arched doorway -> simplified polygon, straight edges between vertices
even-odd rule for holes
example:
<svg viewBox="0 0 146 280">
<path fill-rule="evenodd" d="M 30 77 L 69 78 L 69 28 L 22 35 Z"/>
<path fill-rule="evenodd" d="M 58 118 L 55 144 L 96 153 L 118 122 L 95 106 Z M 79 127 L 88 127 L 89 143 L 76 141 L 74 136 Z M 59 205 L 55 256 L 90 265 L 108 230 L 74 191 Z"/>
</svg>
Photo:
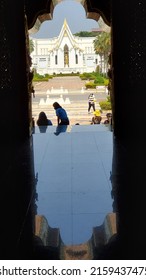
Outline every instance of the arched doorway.
<svg viewBox="0 0 146 280">
<path fill-rule="evenodd" d="M 64 67 L 69 67 L 69 49 L 67 45 L 65 45 L 64 48 Z"/>
<path fill-rule="evenodd" d="M 146 59 L 145 44 L 146 1 L 140 1 L 134 2 L 112 1 L 105 0 L 93 1 L 82 1 L 88 16 L 97 15 L 100 11 L 103 18 L 112 24 L 112 38 L 113 42 L 112 57 L 113 68 L 112 73 L 114 97 L 114 118 L 115 122 L 114 131 L 115 136 L 114 153 L 115 158 L 114 163 L 115 168 L 112 176 L 116 200 L 116 207 L 118 207 L 118 240 L 112 242 L 106 246 L 106 255 L 105 259 L 110 258 L 133 259 L 145 259 L 146 246 L 145 217 L 146 208 L 145 199 L 145 171 L 143 163 L 145 160 L 145 138 L 143 124 L 145 121 L 145 99 L 146 85 L 145 80 L 146 72 L 145 63 Z M 1 30 L 1 43 L 0 47 L 1 59 L 0 75 L 2 78 L 0 90 L 1 102 L 1 116 L 2 146 L 1 159 L 2 163 L 1 178 L 2 185 L 1 192 L 1 202 L 1 223 L 3 227 L 1 234 L 2 243 L 0 253 L 2 259 L 17 259 L 24 258 L 29 259 L 33 250 L 33 236 L 30 206 L 34 176 L 32 170 L 30 157 L 32 144 L 29 137 L 29 120 L 28 98 L 29 92 L 28 87 L 29 65 L 26 61 L 26 41 L 24 11 L 26 12 L 29 29 L 35 24 L 37 18 L 39 19 L 38 24 L 44 20 L 51 19 L 54 6 L 53 2 L 47 1 L 19 1 L 15 6 L 13 2 L 6 0 L 2 3 L 0 12 Z M 133 122 L 133 109 L 137 111 L 140 107 L 138 118 Z M 10 239 L 10 229 L 14 229 L 11 233 Z M 11 117 L 11 125 L 8 126 Z"/>
<path fill-rule="evenodd" d="M 68 45 L 66 44 L 64 46 L 63 50 L 64 50 L 64 67 L 68 66 L 69 67 L 69 48 Z M 84 186 L 84 193 L 87 192 L 85 191 L 85 182 L 84 183 L 83 182 L 81 183 L 80 184 L 78 183 L 78 186 L 80 188 L 81 185 L 82 184 L 82 188 Z M 77 62 L 77 56 L 75 56 L 75 58 L 76 60 L 75 60 Z M 93 183 L 91 182 L 89 184 L 93 185 Z M 52 165 L 53 165 L 53 159 L 52 159 Z M 92 234 L 90 234 L 90 238 L 91 238 Z M 56 168 L 53 168 L 54 170 L 56 170 Z M 59 178 L 59 174 L 58 174 L 58 178 Z M 91 231 L 92 231 L 92 227 L 91 227 Z M 63 156 L 60 157 L 63 158 Z M 50 211 L 50 212 L 53 212 L 53 211 Z M 53 216 L 53 213 L 52 213 L 52 216 Z M 74 241 L 74 242 L 77 242 L 77 241 Z M 79 247 L 78 247 L 78 250 L 79 250 Z M 92 167 L 89 165 L 91 167 L 92 170 Z M 70 173 L 70 171 L 68 171 Z M 87 172 L 85 172 L 86 174 Z M 83 233 L 81 235 L 83 235 Z M 69 244 L 67 243 L 67 245 Z M 79 139 L 78 139 L 79 142 Z M 110 172 L 109 172 L 110 175 Z M 60 178 L 61 181 L 61 178 Z M 77 185 L 77 182 L 76 185 Z M 79 54 L 80 55 L 80 53 Z M 72 186 L 73 187 L 73 185 Z M 55 218 L 54 219 L 55 220 Z M 79 224 L 79 222 L 78 223 Z M 68 240 L 70 240 L 68 239 Z M 80 240 L 82 240 L 80 239 Z M 92 140 L 91 140 L 92 141 Z M 84 143 L 84 142 L 83 142 Z M 86 149 L 87 150 L 87 149 Z M 66 156 L 65 156 L 66 157 Z M 73 168 L 73 167 L 72 168 Z M 44 169 L 44 168 L 43 168 Z M 78 168 L 79 169 L 79 168 Z M 64 175 L 63 175 L 64 176 Z M 74 175 L 73 175 L 74 176 Z M 104 176 L 103 176 L 104 177 Z M 58 180 L 59 180 L 59 179 Z M 47 184 L 48 185 L 48 184 Z M 65 185 L 65 184 L 64 184 Z M 63 187 L 62 188 L 63 188 Z M 64 202 L 65 203 L 65 202 Z M 90 214 L 91 214 L 91 213 Z M 61 216 L 60 216 L 61 217 Z M 51 218 L 50 218 L 51 219 Z M 48 220 L 49 220 L 49 219 Z M 57 219 L 56 219 L 57 220 Z M 49 221 L 48 221 L 49 222 Z M 49 225 L 50 225 L 50 224 Z M 65 227 L 65 226 L 64 226 Z M 72 229 L 73 230 L 73 229 Z M 88 238 L 87 238 L 88 239 Z M 79 239 L 78 239 L 79 240 Z M 64 241 L 64 240 L 63 240 Z M 85 241 L 85 240 L 84 241 Z M 69 241 L 68 241 L 69 242 Z M 79 241 L 78 241 L 79 242 Z M 78 244 L 77 244 L 78 245 Z"/>
</svg>

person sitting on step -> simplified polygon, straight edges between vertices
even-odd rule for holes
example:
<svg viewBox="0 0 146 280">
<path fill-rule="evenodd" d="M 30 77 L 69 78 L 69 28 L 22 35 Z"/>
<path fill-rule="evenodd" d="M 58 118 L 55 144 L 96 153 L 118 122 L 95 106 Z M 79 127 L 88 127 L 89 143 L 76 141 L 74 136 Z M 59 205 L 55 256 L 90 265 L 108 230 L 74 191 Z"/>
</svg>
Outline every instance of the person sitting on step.
<svg viewBox="0 0 146 280">
<path fill-rule="evenodd" d="M 91 125 L 92 124 L 100 124 L 102 119 L 101 115 L 101 111 L 97 109 L 98 110 L 95 110 L 93 114 L 95 115 L 92 117 Z"/>
</svg>

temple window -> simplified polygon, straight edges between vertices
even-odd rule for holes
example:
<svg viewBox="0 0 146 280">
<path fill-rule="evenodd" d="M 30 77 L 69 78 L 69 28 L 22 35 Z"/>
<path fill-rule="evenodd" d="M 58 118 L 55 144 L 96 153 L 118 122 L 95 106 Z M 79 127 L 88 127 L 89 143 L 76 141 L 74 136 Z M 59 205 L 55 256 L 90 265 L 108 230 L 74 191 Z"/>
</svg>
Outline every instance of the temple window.
<svg viewBox="0 0 146 280">
<path fill-rule="evenodd" d="M 55 63 L 57 66 L 58 62 L 58 58 L 56 54 L 55 56 Z"/>
</svg>

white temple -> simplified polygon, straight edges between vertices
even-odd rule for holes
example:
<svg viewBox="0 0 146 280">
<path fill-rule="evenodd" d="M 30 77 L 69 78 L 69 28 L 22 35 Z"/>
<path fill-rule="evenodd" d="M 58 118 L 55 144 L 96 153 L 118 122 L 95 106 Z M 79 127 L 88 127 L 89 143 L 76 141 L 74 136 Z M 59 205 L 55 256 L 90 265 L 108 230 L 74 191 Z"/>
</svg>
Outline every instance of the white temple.
<svg viewBox="0 0 146 280">
<path fill-rule="evenodd" d="M 66 19 L 65 19 L 59 35 L 60 36 L 49 39 L 37 39 L 31 38 L 33 42 L 34 46 L 34 50 L 31 54 L 32 60 L 32 66 L 39 74 L 68 73 L 77 73 L 92 72 L 96 70 L 97 65 L 101 65 L 100 59 L 99 55 L 95 54 L 93 40 L 94 42 L 95 37 L 82 37 L 74 36 L 71 31 L 67 23 Z"/>
</svg>

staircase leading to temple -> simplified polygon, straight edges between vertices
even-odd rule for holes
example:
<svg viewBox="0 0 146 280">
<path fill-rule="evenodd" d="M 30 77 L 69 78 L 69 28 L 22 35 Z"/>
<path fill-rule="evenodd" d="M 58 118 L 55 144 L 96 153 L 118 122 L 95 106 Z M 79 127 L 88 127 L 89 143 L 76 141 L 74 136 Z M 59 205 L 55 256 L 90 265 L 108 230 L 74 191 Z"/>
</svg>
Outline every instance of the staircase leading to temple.
<svg viewBox="0 0 146 280">
<path fill-rule="evenodd" d="M 78 76 L 66 76 L 64 77 L 55 77 L 51 79 L 47 82 L 40 82 L 34 83 L 35 92 L 36 98 L 32 98 L 32 114 L 36 122 L 40 111 L 45 111 L 47 115 L 52 121 L 53 125 L 57 125 L 56 116 L 53 108 L 52 103 L 56 101 L 63 107 L 65 108 L 69 116 L 71 125 L 78 123 L 84 125 L 91 125 L 91 120 L 93 116 L 92 109 L 90 114 L 88 114 L 88 97 L 87 92 L 85 89 L 85 85 L 86 81 L 81 80 Z M 102 112 L 102 123 L 105 120 L 107 112 Z M 98 94 L 100 95 L 102 91 L 105 92 L 105 88 L 100 88 Z M 74 94 L 75 98 L 71 102 L 70 94 Z M 96 109 L 100 108 L 98 100 L 96 100 Z M 86 97 L 81 99 L 77 98 L 80 95 L 84 96 L 84 92 Z"/>
<path fill-rule="evenodd" d="M 87 82 L 82 80 L 77 76 L 67 76 L 63 77 L 55 77 L 49 80 L 49 84 L 48 85 L 51 90 L 52 86 L 55 90 L 55 88 L 57 89 L 61 87 L 65 88 L 63 89 L 74 90 L 81 90 L 83 86 L 84 88 L 85 86 L 85 82 Z"/>
</svg>

